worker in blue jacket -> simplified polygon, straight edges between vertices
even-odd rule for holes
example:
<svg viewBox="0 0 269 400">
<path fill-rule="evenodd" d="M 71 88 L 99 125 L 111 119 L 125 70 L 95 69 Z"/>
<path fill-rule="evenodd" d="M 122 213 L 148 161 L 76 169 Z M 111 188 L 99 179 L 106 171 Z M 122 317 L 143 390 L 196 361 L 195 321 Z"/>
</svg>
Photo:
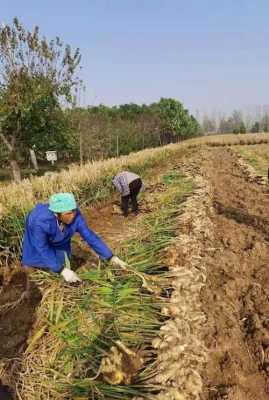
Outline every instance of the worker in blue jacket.
<svg viewBox="0 0 269 400">
<path fill-rule="evenodd" d="M 26 219 L 22 255 L 22 264 L 26 267 L 35 267 L 47 270 L 61 274 L 66 281 L 72 283 L 81 281 L 74 271 L 67 267 L 71 252 L 71 238 L 77 232 L 100 257 L 102 260 L 111 261 L 113 265 L 125 268 L 126 264 L 123 261 L 113 254 L 109 247 L 92 231 L 88 227 L 86 222 L 77 206 L 73 193 L 56 193 L 50 197 L 48 204 L 37 204 L 33 210 L 28 215 Z"/>
</svg>

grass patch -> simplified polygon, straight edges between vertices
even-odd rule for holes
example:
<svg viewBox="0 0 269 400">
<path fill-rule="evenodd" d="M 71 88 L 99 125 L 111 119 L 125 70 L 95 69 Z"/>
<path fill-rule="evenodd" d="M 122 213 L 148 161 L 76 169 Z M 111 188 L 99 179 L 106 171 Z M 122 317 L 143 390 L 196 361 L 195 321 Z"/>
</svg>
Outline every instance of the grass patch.
<svg viewBox="0 0 269 400">
<path fill-rule="evenodd" d="M 269 144 L 265 144 L 263 145 L 241 146 L 237 146 L 237 147 L 233 149 L 238 152 L 243 158 L 248 163 L 256 170 L 259 175 L 267 176 L 267 172 L 269 167 Z"/>
</svg>

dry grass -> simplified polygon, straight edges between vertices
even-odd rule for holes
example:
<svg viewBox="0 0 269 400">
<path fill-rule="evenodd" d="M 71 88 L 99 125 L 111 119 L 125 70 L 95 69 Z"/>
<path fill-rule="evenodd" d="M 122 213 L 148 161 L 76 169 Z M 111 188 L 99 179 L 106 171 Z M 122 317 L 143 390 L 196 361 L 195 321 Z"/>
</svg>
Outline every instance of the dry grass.
<svg viewBox="0 0 269 400">
<path fill-rule="evenodd" d="M 107 187 L 111 187 L 110 177 L 120 170 L 128 168 L 141 171 L 160 163 L 165 160 L 169 159 L 170 155 L 179 149 L 175 146 L 167 146 L 167 147 L 155 149 L 149 149 L 136 153 L 118 158 L 114 158 L 103 161 L 91 162 L 86 164 L 82 167 L 75 165 L 71 165 L 68 170 L 64 170 L 59 173 L 56 173 L 50 176 L 37 177 L 23 180 L 20 184 L 10 184 L 5 189 L 0 191 L 0 203 L 3 214 L 13 208 L 25 211 L 32 207 L 38 200 L 46 201 L 51 194 L 55 192 L 66 191 L 71 191 L 75 193 L 78 199 L 87 200 L 87 196 L 92 200 L 96 200 L 104 198 L 107 194 Z"/>
<path fill-rule="evenodd" d="M 206 136 L 201 139 L 201 143 L 206 144 L 212 146 L 224 146 L 243 145 L 247 145 L 260 144 L 269 143 L 269 133 L 260 133 L 254 134 L 248 133 L 250 134 L 232 134 L 218 135 Z"/>
<path fill-rule="evenodd" d="M 160 148 L 148 149 L 135 153 L 117 158 L 112 158 L 104 161 L 90 162 L 81 167 L 75 164 L 70 166 L 69 169 L 49 176 L 37 177 L 23 180 L 20 184 L 9 184 L 4 189 L 0 189 L 0 218 L 6 213 L 13 209 L 17 210 L 28 211 L 39 200 L 45 201 L 52 193 L 62 191 L 73 191 L 79 199 L 89 201 L 98 200 L 106 197 L 111 186 L 109 179 L 120 170 L 128 168 L 142 172 L 149 168 L 162 163 L 178 153 L 182 152 L 186 149 L 202 145 L 218 146 L 263 143 L 269 143 L 269 134 L 244 134 L 238 135 L 231 134 L 227 135 L 222 135 L 206 136 L 199 138 L 192 139 L 176 144 L 171 144 Z"/>
</svg>

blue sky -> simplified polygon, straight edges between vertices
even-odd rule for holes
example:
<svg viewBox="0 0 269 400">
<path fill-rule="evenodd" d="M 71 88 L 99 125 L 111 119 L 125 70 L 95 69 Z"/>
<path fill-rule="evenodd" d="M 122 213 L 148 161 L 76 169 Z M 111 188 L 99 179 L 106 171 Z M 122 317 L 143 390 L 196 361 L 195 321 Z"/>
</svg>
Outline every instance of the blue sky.
<svg viewBox="0 0 269 400">
<path fill-rule="evenodd" d="M 260 104 L 269 104 L 269 0 L 183 0 L 42 0 L 1 0 L 0 21 L 8 24 L 15 15 L 30 29 L 36 24 L 40 26 L 40 31 L 48 38 L 59 36 L 74 47 L 80 47 L 82 54 L 82 70 L 81 75 L 87 87 L 84 104 L 118 104 L 130 102 L 145 103 L 156 101 L 161 97 L 172 97 L 182 101 L 193 113 L 197 108 L 202 112 L 210 112 L 214 110 L 229 111 L 235 108 L 243 109 Z"/>
</svg>

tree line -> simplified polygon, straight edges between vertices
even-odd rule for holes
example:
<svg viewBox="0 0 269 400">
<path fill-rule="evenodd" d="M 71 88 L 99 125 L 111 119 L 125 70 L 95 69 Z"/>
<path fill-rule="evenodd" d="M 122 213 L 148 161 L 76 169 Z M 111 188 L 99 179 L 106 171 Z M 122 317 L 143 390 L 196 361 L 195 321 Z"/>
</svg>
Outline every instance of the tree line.
<svg viewBox="0 0 269 400">
<path fill-rule="evenodd" d="M 269 113 L 265 113 L 259 117 L 257 115 L 255 119 L 244 116 L 243 112 L 235 110 L 231 115 L 226 117 L 222 117 L 217 120 L 216 118 L 209 117 L 205 115 L 201 124 L 203 132 L 206 134 L 217 134 L 215 133 L 223 134 L 228 133 L 241 134 L 249 132 L 250 133 L 269 132 Z"/>
<path fill-rule="evenodd" d="M 102 105 L 95 107 L 81 108 L 77 107 L 67 112 L 72 124 L 73 128 L 79 137 L 76 141 L 77 145 L 77 154 L 80 154 L 81 161 L 117 156 L 150 147 L 162 146 L 169 143 L 176 142 L 201 134 L 201 130 L 197 121 L 179 101 L 167 98 L 161 98 L 159 102 L 153 103 L 149 105 L 126 104 L 117 106 L 109 107 Z"/>
</svg>

